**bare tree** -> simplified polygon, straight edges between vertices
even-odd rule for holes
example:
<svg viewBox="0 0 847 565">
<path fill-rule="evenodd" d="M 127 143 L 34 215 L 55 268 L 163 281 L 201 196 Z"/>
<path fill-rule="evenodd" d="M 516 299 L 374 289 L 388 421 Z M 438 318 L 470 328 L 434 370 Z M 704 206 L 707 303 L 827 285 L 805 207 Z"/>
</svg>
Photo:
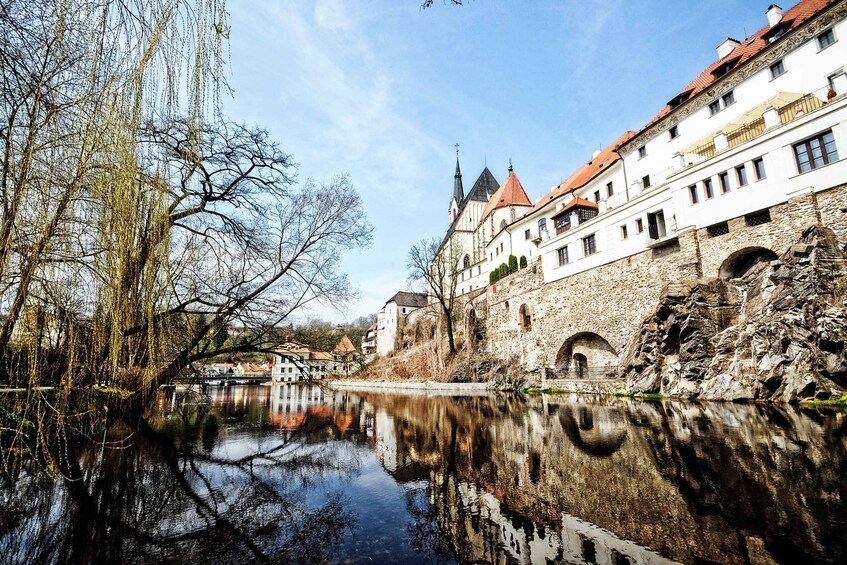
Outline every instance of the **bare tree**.
<svg viewBox="0 0 847 565">
<path fill-rule="evenodd" d="M 422 240 L 412 247 L 409 253 L 407 265 L 410 280 L 425 283 L 429 293 L 439 304 L 444 315 L 450 354 L 456 354 L 453 323 L 453 313 L 456 295 L 460 262 L 463 252 L 462 248 L 453 240 L 447 241 L 442 245 L 437 238 Z"/>
</svg>

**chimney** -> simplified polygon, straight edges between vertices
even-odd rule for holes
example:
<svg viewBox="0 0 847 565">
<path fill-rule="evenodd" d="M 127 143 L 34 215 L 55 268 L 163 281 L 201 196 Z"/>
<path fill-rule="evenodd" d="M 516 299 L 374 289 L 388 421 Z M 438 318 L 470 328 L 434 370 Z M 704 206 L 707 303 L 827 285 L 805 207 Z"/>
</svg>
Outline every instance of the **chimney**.
<svg viewBox="0 0 847 565">
<path fill-rule="evenodd" d="M 766 14 L 768 19 L 769 26 L 772 28 L 779 23 L 782 19 L 783 15 L 783 11 L 781 7 L 775 4 L 773 4 L 768 7 Z"/>
<path fill-rule="evenodd" d="M 734 49 L 740 45 L 740 42 L 732 38 L 727 38 L 717 46 L 717 52 L 720 60 L 721 59 L 729 55 Z"/>
<path fill-rule="evenodd" d="M 596 159 L 601 153 L 601 150 L 595 150 L 592 155 L 592 160 Z"/>
</svg>

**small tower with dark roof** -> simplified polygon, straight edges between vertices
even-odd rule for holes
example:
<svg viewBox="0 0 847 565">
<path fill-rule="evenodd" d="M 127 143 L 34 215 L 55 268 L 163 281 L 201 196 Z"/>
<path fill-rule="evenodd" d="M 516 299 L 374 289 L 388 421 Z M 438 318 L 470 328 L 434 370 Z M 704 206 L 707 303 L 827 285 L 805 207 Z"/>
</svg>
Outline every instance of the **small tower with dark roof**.
<svg viewBox="0 0 847 565">
<path fill-rule="evenodd" d="M 464 194 L 461 171 L 459 161 L 459 145 L 456 143 L 456 167 L 454 177 L 454 189 L 449 208 L 449 221 L 451 225 L 454 222 L 460 213 L 464 199 Z"/>
</svg>

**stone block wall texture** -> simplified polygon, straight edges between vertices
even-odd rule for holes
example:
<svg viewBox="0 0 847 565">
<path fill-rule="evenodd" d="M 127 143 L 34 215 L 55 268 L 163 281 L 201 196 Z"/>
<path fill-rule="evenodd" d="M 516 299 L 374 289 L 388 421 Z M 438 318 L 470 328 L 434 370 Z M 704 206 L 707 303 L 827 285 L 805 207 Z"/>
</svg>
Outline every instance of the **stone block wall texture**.
<svg viewBox="0 0 847 565">
<path fill-rule="evenodd" d="M 706 228 L 680 233 L 677 241 L 544 285 L 540 262 L 503 279 L 469 302 L 465 309 L 472 307 L 478 320 L 483 324 L 487 351 L 502 359 L 517 359 L 527 371 L 556 368 L 557 357 L 564 344 L 583 334 L 595 334 L 604 339 L 620 357 L 646 317 L 653 313 L 667 285 L 688 280 L 718 278 L 721 267 L 728 258 L 751 248 L 766 248 L 780 255 L 798 240 L 805 229 L 819 222 L 834 230 L 839 239 L 847 239 L 847 211 L 847 184 L 817 193 L 808 192 L 794 196 L 788 202 L 769 208 L 771 222 L 751 227 L 743 216 L 728 220 L 729 233 L 710 238 Z M 525 304 L 531 312 L 531 327 L 524 328 L 520 319 L 520 307 Z"/>
</svg>

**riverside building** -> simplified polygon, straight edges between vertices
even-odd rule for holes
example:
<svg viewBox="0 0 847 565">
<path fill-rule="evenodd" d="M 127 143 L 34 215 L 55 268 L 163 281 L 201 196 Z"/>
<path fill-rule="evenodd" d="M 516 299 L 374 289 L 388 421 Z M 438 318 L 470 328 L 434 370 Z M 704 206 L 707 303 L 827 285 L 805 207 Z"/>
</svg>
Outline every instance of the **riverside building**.
<svg viewBox="0 0 847 565">
<path fill-rule="evenodd" d="M 531 202 L 511 166 L 506 181 L 495 190 L 496 181 L 487 167 L 465 197 L 458 160 L 449 210 L 449 227 L 441 249 L 461 248 L 457 287 L 472 309 L 480 288 L 485 290 L 486 312 L 473 315 L 486 323 L 490 349 L 518 356 L 527 368 L 614 364 L 648 311 L 658 300 L 658 288 L 681 279 L 739 276 L 739 269 L 783 252 L 815 218 L 846 236 L 847 126 L 847 0 L 803 0 L 787 10 L 771 4 L 763 15 L 763 28 L 744 40 L 726 38 L 717 47 L 716 60 L 660 107 L 654 118 L 640 130 L 625 132 L 537 202 Z M 525 257 L 536 281 L 523 286 L 490 284 L 490 273 L 512 256 Z M 595 346 L 575 360 L 580 338 L 591 333 Z M 589 289 L 591 294 L 605 296 L 600 309 L 578 289 Z"/>
</svg>

